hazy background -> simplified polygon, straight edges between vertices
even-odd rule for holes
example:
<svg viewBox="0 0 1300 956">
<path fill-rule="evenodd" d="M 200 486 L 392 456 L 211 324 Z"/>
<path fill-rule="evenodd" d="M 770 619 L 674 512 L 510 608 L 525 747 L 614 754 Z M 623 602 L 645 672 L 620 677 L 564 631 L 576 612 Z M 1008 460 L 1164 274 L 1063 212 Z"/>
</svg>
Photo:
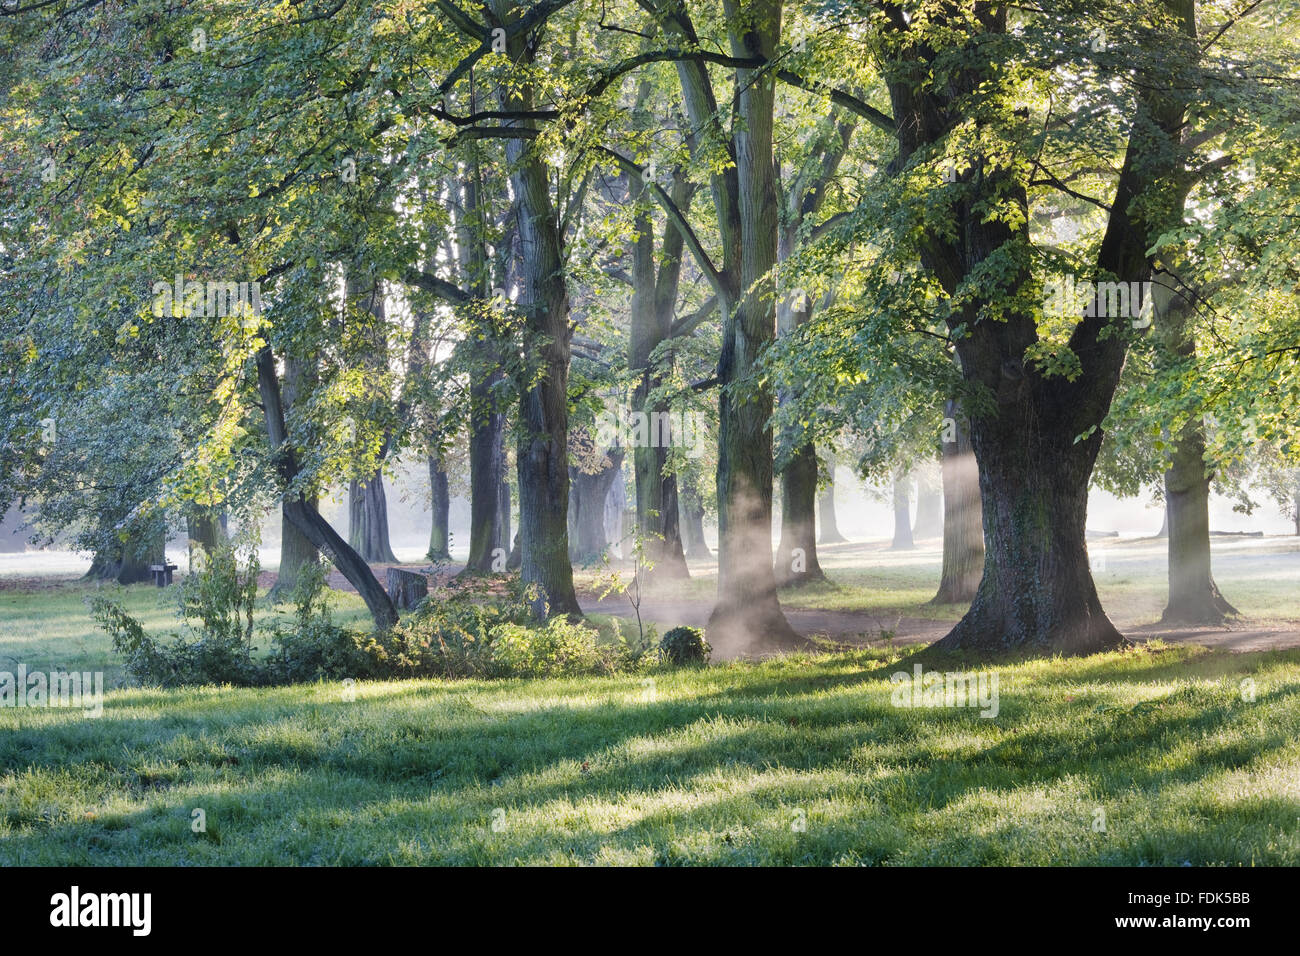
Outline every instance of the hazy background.
<svg viewBox="0 0 1300 956">
<path fill-rule="evenodd" d="M 423 562 L 430 530 L 428 473 L 423 460 L 400 463 L 396 475 L 386 478 L 390 533 L 395 554 L 404 562 Z M 887 498 L 858 481 L 850 470 L 839 467 L 836 474 L 836 506 L 839 529 L 851 541 L 864 542 L 892 539 L 894 514 Z M 0 525 L 0 575 L 33 575 L 83 572 L 90 567 L 90 555 L 56 547 L 37 551 L 25 542 L 30 531 L 16 529 L 21 517 L 12 510 Z M 1099 532 L 1117 532 L 1125 538 L 1156 535 L 1162 523 L 1162 508 L 1145 499 L 1119 499 L 1108 493 L 1094 490 L 1090 496 L 1088 530 Z M 1292 535 L 1295 526 L 1270 499 L 1259 493 L 1260 506 L 1249 516 L 1232 511 L 1233 500 L 1213 495 L 1210 502 L 1210 530 L 1218 532 L 1261 532 L 1266 535 Z M 469 499 L 453 495 L 450 512 L 453 559 L 463 560 L 468 547 Z M 280 521 L 278 511 L 272 511 L 262 523 L 260 558 L 264 568 L 275 568 L 279 559 Z M 321 502 L 322 513 L 345 538 L 347 534 L 346 486 Z M 168 543 L 168 559 L 185 569 L 186 543 L 180 534 Z M 706 537 L 716 550 L 716 529 L 706 522 Z M 512 532 L 518 525 L 517 513 L 512 522 Z M 774 521 L 774 536 L 780 526 Z"/>
</svg>

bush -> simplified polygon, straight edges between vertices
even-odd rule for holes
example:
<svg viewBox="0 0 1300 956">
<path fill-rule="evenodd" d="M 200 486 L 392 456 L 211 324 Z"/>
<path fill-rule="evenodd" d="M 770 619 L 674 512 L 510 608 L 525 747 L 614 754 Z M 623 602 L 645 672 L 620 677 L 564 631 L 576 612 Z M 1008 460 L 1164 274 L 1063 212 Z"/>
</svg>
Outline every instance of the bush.
<svg viewBox="0 0 1300 956">
<path fill-rule="evenodd" d="M 366 635 L 335 624 L 326 603 L 324 569 L 320 566 L 306 568 L 291 598 L 295 607 L 291 624 L 278 622 L 269 629 L 273 653 L 260 659 L 253 655 L 251 610 L 256 578 L 255 558 L 242 572 L 230 554 L 219 554 L 184 581 L 190 595 L 182 599 L 181 611 L 188 633 L 171 633 L 170 640 L 150 638 L 140 623 L 111 601 L 99 599 L 94 608 L 96 620 L 112 635 L 115 649 L 126 656 L 126 671 L 140 683 L 165 686 L 223 683 L 252 686 L 346 679 L 513 677 L 608 673 L 641 665 L 643 656 L 620 641 L 604 642 L 594 627 L 557 617 L 539 625 L 532 617 L 530 592 L 514 583 L 503 598 L 470 586 L 425 600 L 416 611 L 382 634 Z"/>
<path fill-rule="evenodd" d="M 236 548 L 226 544 L 203 554 L 199 569 L 181 582 L 178 614 L 183 628 L 158 641 L 148 635 L 138 621 L 106 597 L 97 597 L 92 604 L 92 616 L 111 637 L 114 649 L 125 656 L 125 670 L 139 682 L 169 687 L 191 684 L 228 684 L 245 685 L 266 682 L 257 663 L 252 658 L 253 612 L 259 569 L 254 548 L 250 545 L 242 568 Z"/>
<path fill-rule="evenodd" d="M 528 626 L 514 623 L 500 625 L 493 629 L 491 637 L 493 661 L 505 673 L 515 676 L 548 676 L 597 673 L 611 673 L 618 669 L 619 656 L 616 648 L 599 643 L 597 630 L 580 623 L 572 623 L 562 617 L 549 619 L 543 626 Z"/>
<path fill-rule="evenodd" d="M 659 643 L 660 656 L 667 662 L 675 666 L 700 665 L 705 664 L 712 649 L 705 639 L 702 629 L 680 625 L 668 631 Z"/>
<path fill-rule="evenodd" d="M 368 639 L 362 648 L 369 662 L 364 677 L 482 677 L 543 676 L 584 673 L 608 673 L 618 668 L 621 660 L 619 649 L 601 644 L 597 630 L 556 617 L 540 625 L 532 616 L 530 592 L 514 583 L 503 600 L 485 601 L 482 593 L 472 588 L 461 588 L 440 600 L 428 599 L 417 611 L 386 633 Z"/>
<path fill-rule="evenodd" d="M 294 625 L 286 630 L 279 621 L 271 629 L 272 641 L 277 652 L 267 664 L 266 682 L 280 684 L 361 676 L 367 665 L 367 657 L 362 649 L 363 635 L 339 626 L 333 621 L 325 595 L 325 566 L 318 561 L 305 565 L 300 571 L 300 577 L 289 597 L 294 606 Z"/>
</svg>

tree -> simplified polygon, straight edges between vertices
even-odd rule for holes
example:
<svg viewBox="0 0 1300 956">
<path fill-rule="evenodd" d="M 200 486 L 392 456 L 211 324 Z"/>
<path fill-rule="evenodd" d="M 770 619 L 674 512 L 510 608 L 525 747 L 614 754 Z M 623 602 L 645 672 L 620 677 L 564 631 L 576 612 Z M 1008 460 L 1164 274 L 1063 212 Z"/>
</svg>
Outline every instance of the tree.
<svg viewBox="0 0 1300 956">
<path fill-rule="evenodd" d="M 886 46 L 884 69 L 896 122 L 900 165 L 913 170 L 948 155 L 956 165 L 959 145 L 977 111 L 983 123 L 978 142 L 964 142 L 956 175 L 946 184 L 945 223 L 929 223 L 917 244 L 922 264 L 950 303 L 947 319 L 966 381 L 987 400 L 969 408 L 972 445 L 979 466 L 986 542 L 985 572 L 971 608 L 939 646 L 951 649 L 1027 647 L 1079 654 L 1116 647 L 1124 642 L 1101 608 L 1089 571 L 1084 533 L 1089 477 L 1102 439 L 1101 428 L 1123 366 L 1128 318 L 1090 307 L 1068 335 L 1069 375 L 1053 367 L 1038 331 L 1028 230 L 1028 164 L 1004 160 L 1006 145 L 1026 141 L 1028 115 L 992 110 L 1009 79 L 999 64 L 1026 51 L 1008 28 L 1008 9 L 978 5 L 952 8 L 931 24 L 908 24 L 900 8 L 886 8 L 881 40 Z M 1153 266 L 1146 252 L 1177 217 L 1182 203 L 1171 204 L 1165 188 L 1175 180 L 1183 148 L 1187 102 L 1197 87 L 1194 15 L 1189 2 L 1178 1 L 1146 8 L 1140 21 L 1151 56 L 1127 65 L 1143 78 L 1133 91 L 1124 161 L 1095 263 L 1096 273 L 1122 283 L 1149 281 Z M 963 72 L 948 74 L 942 65 L 955 55 L 968 63 Z M 933 69 L 934 81 L 917 73 Z"/>
</svg>

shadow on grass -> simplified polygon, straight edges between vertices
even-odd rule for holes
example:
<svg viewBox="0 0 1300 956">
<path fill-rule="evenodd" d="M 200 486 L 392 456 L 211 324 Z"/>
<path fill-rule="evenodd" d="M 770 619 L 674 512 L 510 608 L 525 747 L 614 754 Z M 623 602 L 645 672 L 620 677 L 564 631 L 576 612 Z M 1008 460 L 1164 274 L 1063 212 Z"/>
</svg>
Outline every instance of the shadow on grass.
<svg viewBox="0 0 1300 956">
<path fill-rule="evenodd" d="M 406 833 L 438 832 L 402 851 L 436 861 L 592 859 L 612 840 L 621 850 L 651 853 L 653 861 L 828 862 L 850 849 L 866 862 L 886 862 L 919 838 L 943 845 L 957 837 L 916 830 L 919 824 L 979 791 L 1008 794 L 1078 779 L 1102 802 L 1193 786 L 1214 774 L 1262 764 L 1292 741 L 1282 726 L 1246 739 L 1224 739 L 1247 708 L 1295 704 L 1300 688 L 1294 681 L 1262 690 L 1255 705 L 1234 700 L 1222 689 L 1187 687 L 1138 707 L 1098 709 L 1090 698 L 1075 703 L 1043 699 L 1054 680 L 1005 694 L 996 722 L 957 710 L 904 711 L 889 707 L 888 674 L 920 663 L 936 668 L 954 665 L 954 656 L 923 649 L 895 661 L 850 658 L 843 673 L 801 673 L 798 659 L 781 664 L 771 679 L 732 686 L 740 675 L 718 667 L 704 687 L 678 687 L 671 672 L 661 676 L 665 701 L 641 703 L 639 678 L 554 682 L 553 697 L 581 691 L 581 705 L 541 704 L 516 683 L 425 684 L 360 695 L 358 701 L 302 699 L 312 685 L 261 692 L 201 690 L 182 700 L 157 692 L 132 692 L 123 707 L 186 707 L 186 715 L 106 715 L 98 721 L 44 720 L 4 735 L 0 758 L 6 786 L 31 773 L 49 775 L 43 798 L 4 802 L 7 856 L 28 858 L 53 839 L 73 861 L 173 854 L 192 862 L 266 859 L 249 841 L 255 836 L 286 862 L 383 862 L 383 853 L 327 833 L 296 833 L 302 817 L 340 819 L 389 841 Z M 644 800 L 652 804 L 634 822 L 567 835 L 551 830 L 505 837 L 486 828 L 493 809 Z M 1228 667 L 1208 655 L 1114 672 L 1076 663 L 1059 681 L 1117 683 L 1249 672 L 1251 662 L 1232 655 Z M 843 822 L 844 833 L 791 842 L 777 812 L 832 790 L 863 807 L 862 820 Z M 67 819 L 58 812 L 60 780 L 103 798 L 117 790 L 151 806 L 99 821 Z M 193 805 L 206 806 L 239 850 L 193 835 L 171 818 Z M 1295 812 L 1294 802 L 1275 800 L 1277 806 L 1248 808 L 1251 816 Z M 996 826 L 981 836 L 988 859 L 999 859 Z M 690 806 L 653 805 L 676 792 L 691 794 Z M 1252 663 L 1294 663 L 1297 655 L 1273 652 Z M 1045 716 L 1070 726 L 1068 732 L 1034 724 Z M 1005 824 L 1006 837 L 1033 829 Z M 136 846 L 145 837 L 162 841 L 158 846 Z"/>
</svg>

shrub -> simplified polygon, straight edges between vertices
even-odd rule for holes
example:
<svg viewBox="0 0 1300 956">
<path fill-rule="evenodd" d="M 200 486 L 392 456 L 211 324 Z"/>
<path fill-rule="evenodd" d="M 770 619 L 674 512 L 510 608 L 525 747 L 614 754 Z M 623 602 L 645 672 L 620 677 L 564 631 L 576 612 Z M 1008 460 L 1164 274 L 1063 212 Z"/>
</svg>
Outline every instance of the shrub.
<svg viewBox="0 0 1300 956">
<path fill-rule="evenodd" d="M 701 629 L 687 626 L 679 626 L 668 631 L 660 641 L 659 648 L 661 657 L 667 662 L 675 666 L 700 665 L 705 663 L 712 649 L 707 642 Z"/>
<path fill-rule="evenodd" d="M 491 633 L 493 662 L 505 673 L 515 676 L 546 676 L 613 672 L 619 668 L 617 648 L 600 644 L 597 630 L 583 624 L 570 622 L 565 617 L 555 617 L 538 627 L 512 623 L 498 625 Z"/>
<path fill-rule="evenodd" d="M 254 549 L 250 545 L 242 567 L 235 547 L 223 545 L 204 553 L 198 570 L 179 584 L 179 615 L 183 628 L 157 640 L 148 635 L 138 621 L 106 597 L 97 597 L 92 604 L 92 616 L 111 637 L 115 649 L 125 657 L 125 670 L 139 682 L 169 687 L 191 684 L 254 684 L 266 681 L 252 657 L 253 613 L 259 567 Z"/>
<path fill-rule="evenodd" d="M 335 624 L 325 598 L 324 567 L 306 567 L 292 595 L 294 611 L 291 623 L 277 622 L 269 630 L 273 652 L 265 658 L 254 657 L 252 608 L 256 576 L 255 558 L 242 570 L 230 555 L 222 554 L 207 562 L 184 582 L 189 591 L 180 603 L 186 633 L 172 632 L 170 640 L 150 638 L 140 623 L 111 601 L 99 599 L 94 606 L 96 620 L 113 638 L 114 648 L 126 656 L 126 671 L 140 683 L 167 686 L 221 683 L 256 686 L 353 677 L 358 679 L 504 677 L 608 673 L 641 665 L 644 655 L 620 640 L 604 641 L 596 628 L 560 617 L 538 624 L 531 615 L 532 592 L 514 583 L 504 596 L 487 593 L 483 586 L 460 587 L 424 601 L 416 611 L 382 634 L 366 635 Z"/>
<path fill-rule="evenodd" d="M 278 621 L 271 629 L 272 641 L 277 651 L 267 665 L 269 683 L 290 683 L 361 676 L 366 670 L 368 659 L 362 648 L 363 636 L 336 624 L 333 620 L 325 595 L 325 566 L 317 561 L 306 564 L 300 571 L 300 577 L 289 597 L 294 606 L 293 626 L 287 629 Z"/>
</svg>

